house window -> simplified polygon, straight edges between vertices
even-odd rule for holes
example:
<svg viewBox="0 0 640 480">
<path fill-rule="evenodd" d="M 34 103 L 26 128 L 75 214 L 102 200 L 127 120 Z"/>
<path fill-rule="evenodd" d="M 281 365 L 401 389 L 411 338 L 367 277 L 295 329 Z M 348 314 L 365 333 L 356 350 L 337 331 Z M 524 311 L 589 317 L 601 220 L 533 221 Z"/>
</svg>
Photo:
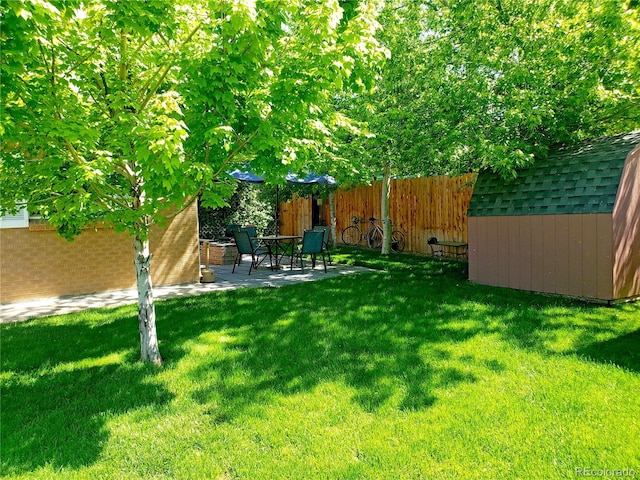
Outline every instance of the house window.
<svg viewBox="0 0 640 480">
<path fill-rule="evenodd" d="M 8 214 L 0 217 L 0 228 L 29 228 L 29 213 L 26 204 L 24 204 L 19 211 L 14 214 Z"/>
</svg>

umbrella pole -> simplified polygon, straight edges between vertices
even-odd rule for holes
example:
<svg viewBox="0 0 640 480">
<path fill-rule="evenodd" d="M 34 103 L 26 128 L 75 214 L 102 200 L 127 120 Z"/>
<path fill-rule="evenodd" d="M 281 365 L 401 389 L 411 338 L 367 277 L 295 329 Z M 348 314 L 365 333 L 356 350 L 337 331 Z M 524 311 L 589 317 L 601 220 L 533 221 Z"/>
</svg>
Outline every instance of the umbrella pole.
<svg viewBox="0 0 640 480">
<path fill-rule="evenodd" d="M 280 186 L 276 185 L 276 195 L 275 216 L 275 233 L 277 237 L 279 234 L 279 187 Z"/>
</svg>

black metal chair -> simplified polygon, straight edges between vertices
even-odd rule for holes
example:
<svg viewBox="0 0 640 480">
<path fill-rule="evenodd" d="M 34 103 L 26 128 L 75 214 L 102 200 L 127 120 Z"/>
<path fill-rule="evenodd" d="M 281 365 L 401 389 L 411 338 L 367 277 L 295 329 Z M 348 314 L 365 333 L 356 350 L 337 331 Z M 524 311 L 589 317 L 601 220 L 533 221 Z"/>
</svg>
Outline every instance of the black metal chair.
<svg viewBox="0 0 640 480">
<path fill-rule="evenodd" d="M 236 265 L 240 264 L 243 255 L 251 255 L 251 263 L 249 271 L 250 276 L 252 268 L 256 268 L 268 256 L 269 256 L 271 268 L 273 269 L 273 263 L 271 253 L 267 248 L 257 248 L 252 241 L 247 230 L 235 230 L 233 233 L 235 240 L 235 242 L 238 252 L 234 261 L 234 265 L 231 273 L 235 273 Z"/>
<path fill-rule="evenodd" d="M 312 263 L 312 268 L 315 268 L 317 254 L 322 256 L 325 274 L 326 272 L 326 262 L 323 245 L 323 241 L 324 235 L 322 231 L 312 230 L 305 230 L 303 236 L 302 244 L 293 252 L 294 256 L 292 259 L 290 270 L 293 268 L 293 261 L 295 258 L 299 259 L 303 274 L 304 270 L 303 256 L 307 255 L 311 257 Z"/>
<path fill-rule="evenodd" d="M 322 226 L 318 225 L 313 227 L 313 230 L 320 231 L 324 232 L 323 233 L 323 248 L 325 252 L 326 252 L 328 257 L 329 263 L 331 266 L 332 262 L 331 257 L 329 249 L 329 245 L 330 227 L 328 226 Z"/>
<path fill-rule="evenodd" d="M 444 248 L 441 246 L 439 246 L 438 239 L 435 237 L 430 237 L 427 242 L 430 247 L 432 255 L 433 256 L 443 256 L 444 254 Z"/>
</svg>

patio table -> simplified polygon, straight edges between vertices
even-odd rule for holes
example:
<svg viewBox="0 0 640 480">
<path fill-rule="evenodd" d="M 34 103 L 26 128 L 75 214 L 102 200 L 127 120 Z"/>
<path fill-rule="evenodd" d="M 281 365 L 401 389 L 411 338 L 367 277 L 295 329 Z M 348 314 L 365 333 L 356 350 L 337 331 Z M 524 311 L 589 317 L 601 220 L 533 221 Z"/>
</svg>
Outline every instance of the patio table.
<svg viewBox="0 0 640 480">
<path fill-rule="evenodd" d="M 466 257 L 467 254 L 468 244 L 464 242 L 442 241 L 438 241 L 436 245 L 444 246 L 447 251 L 448 249 L 448 256 L 454 256 L 457 258 L 462 257 Z"/>
<path fill-rule="evenodd" d="M 269 251 L 272 257 L 275 258 L 275 269 L 280 268 L 281 259 L 286 255 L 292 256 L 293 249 L 296 242 L 302 239 L 302 235 L 269 235 L 256 238 L 263 243 Z"/>
</svg>

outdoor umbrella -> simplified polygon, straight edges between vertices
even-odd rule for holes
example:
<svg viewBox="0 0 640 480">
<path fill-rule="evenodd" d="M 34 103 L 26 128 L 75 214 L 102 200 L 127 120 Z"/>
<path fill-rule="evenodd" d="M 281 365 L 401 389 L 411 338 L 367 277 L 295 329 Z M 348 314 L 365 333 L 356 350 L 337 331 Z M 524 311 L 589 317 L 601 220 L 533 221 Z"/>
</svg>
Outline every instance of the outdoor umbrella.
<svg viewBox="0 0 640 480">
<path fill-rule="evenodd" d="M 291 184 L 313 184 L 334 185 L 338 182 L 331 175 L 325 174 L 308 173 L 304 178 L 300 178 L 292 172 L 289 172 L 285 177 L 286 181 Z M 250 171 L 237 168 L 227 173 L 232 177 L 237 180 L 248 183 L 265 183 L 265 178 Z M 275 214 L 276 234 L 278 234 L 279 227 L 278 222 L 279 188 L 276 184 L 276 201 Z"/>
<path fill-rule="evenodd" d="M 286 181 L 293 184 L 313 184 L 336 185 L 336 180 L 332 176 L 325 174 L 308 173 L 304 178 L 300 178 L 290 171 L 285 177 Z M 236 168 L 236 169 L 227 173 L 232 177 L 240 181 L 250 183 L 265 183 L 264 177 L 263 177 L 249 171 L 244 171 Z"/>
<path fill-rule="evenodd" d="M 301 179 L 296 175 L 291 172 L 286 175 L 287 182 L 294 184 L 313 184 L 334 185 L 338 182 L 332 176 L 325 174 L 308 173 L 305 177 Z"/>
<path fill-rule="evenodd" d="M 236 169 L 227 173 L 232 177 L 240 181 L 248 183 L 264 183 L 264 178 L 253 173 L 248 171 L 242 171 L 236 168 Z"/>
</svg>

